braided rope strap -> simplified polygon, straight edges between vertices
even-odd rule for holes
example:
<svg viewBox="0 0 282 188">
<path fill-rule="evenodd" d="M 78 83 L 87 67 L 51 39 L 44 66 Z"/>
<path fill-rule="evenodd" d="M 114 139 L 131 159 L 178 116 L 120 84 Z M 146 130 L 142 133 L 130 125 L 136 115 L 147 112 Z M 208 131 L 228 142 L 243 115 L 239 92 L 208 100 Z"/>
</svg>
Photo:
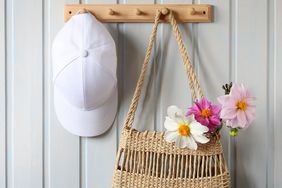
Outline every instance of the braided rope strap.
<svg viewBox="0 0 282 188">
<path fill-rule="evenodd" d="M 149 44 L 147 48 L 144 61 L 142 66 L 140 75 L 137 84 L 129 110 L 124 126 L 124 128 L 131 128 L 134 120 L 135 113 L 137 109 L 138 103 L 141 93 L 142 88 L 144 81 L 144 79 L 150 58 L 153 46 L 156 36 L 158 24 L 159 24 L 162 13 L 160 10 L 157 10 L 154 23 L 152 32 L 150 37 Z M 195 86 L 197 90 L 200 97 L 203 98 L 203 93 L 201 89 L 192 65 L 189 59 L 189 57 L 183 41 L 178 27 L 172 11 L 170 10 L 169 9 L 168 15 L 169 21 L 172 26 L 173 31 L 178 44 L 179 50 L 181 54 L 183 63 L 185 67 L 186 73 L 188 77 L 188 84 L 192 94 L 193 100 L 196 101 L 197 97 L 194 86 Z"/>
<path fill-rule="evenodd" d="M 177 25 L 177 23 L 173 15 L 172 11 L 170 11 L 169 18 L 170 23 L 171 23 L 174 34 L 176 38 L 183 61 L 187 74 L 187 75 L 191 77 L 188 80 L 193 82 L 195 86 L 198 91 L 201 98 L 203 98 L 204 97 L 195 73 L 192 65 L 189 58 L 187 50 L 182 39 L 181 34 Z M 194 100 L 195 102 L 196 100 L 196 96 L 193 96 Z"/>
</svg>

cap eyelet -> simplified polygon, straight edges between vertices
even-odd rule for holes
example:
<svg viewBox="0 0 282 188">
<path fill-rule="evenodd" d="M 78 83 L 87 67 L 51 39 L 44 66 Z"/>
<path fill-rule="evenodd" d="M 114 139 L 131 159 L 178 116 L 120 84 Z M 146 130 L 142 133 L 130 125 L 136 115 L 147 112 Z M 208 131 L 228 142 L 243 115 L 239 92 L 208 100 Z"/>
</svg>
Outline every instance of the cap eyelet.
<svg viewBox="0 0 282 188">
<path fill-rule="evenodd" d="M 81 53 L 81 57 L 87 57 L 88 55 L 88 51 L 87 50 L 83 50 Z"/>
</svg>

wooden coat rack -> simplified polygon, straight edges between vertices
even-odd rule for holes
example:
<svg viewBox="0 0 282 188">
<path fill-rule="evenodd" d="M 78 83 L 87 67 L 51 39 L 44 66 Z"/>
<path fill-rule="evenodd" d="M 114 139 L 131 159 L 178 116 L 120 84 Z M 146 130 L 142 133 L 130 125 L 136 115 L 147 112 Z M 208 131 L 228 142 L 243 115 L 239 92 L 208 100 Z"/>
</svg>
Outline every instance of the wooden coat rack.
<svg viewBox="0 0 282 188">
<path fill-rule="evenodd" d="M 116 22 L 120 23 L 125 22 L 154 22 L 154 17 L 157 9 L 165 11 L 169 9 L 174 12 L 175 17 L 178 22 L 212 22 L 212 5 L 196 4 L 134 4 L 101 4 L 93 5 L 71 4 L 66 4 L 64 12 L 64 20 L 67 21 L 71 16 L 75 15 L 78 11 L 85 10 L 93 14 L 96 18 L 102 22 Z M 166 23 L 166 17 L 162 20 Z"/>
</svg>

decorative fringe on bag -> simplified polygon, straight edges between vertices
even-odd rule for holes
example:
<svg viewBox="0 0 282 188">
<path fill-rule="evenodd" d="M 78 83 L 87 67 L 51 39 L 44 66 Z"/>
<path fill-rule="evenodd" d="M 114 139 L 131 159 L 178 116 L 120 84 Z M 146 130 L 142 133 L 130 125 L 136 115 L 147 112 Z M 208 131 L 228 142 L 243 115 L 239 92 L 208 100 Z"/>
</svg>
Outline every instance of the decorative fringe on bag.
<svg viewBox="0 0 282 188">
<path fill-rule="evenodd" d="M 134 118 L 140 96 L 145 74 L 150 57 L 153 44 L 155 39 L 157 28 L 161 15 L 161 11 L 157 11 L 154 25 L 144 62 L 127 118 L 123 130 L 116 162 L 113 181 L 113 187 L 118 188 L 118 187 L 137 188 L 143 187 L 148 188 L 154 187 L 159 188 L 180 188 L 184 187 L 199 188 L 222 188 L 229 187 L 230 179 L 227 166 L 223 154 L 222 146 L 219 140 L 213 138 L 208 144 L 200 144 L 197 150 L 191 150 L 187 148 L 178 148 L 172 143 L 165 142 L 163 132 L 140 132 L 132 128 Z M 178 43 L 188 77 L 188 83 L 195 101 L 197 99 L 195 89 L 196 88 L 200 96 L 203 97 L 201 89 L 197 80 L 191 64 L 189 61 L 188 54 L 184 45 L 174 17 L 170 10 L 168 16 Z"/>
</svg>

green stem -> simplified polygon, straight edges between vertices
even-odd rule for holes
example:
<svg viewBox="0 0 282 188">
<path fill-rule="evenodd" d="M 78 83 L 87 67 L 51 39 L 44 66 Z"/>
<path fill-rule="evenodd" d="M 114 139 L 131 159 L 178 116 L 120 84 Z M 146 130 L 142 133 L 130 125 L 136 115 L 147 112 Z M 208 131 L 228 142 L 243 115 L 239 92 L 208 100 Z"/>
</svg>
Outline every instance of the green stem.
<svg viewBox="0 0 282 188">
<path fill-rule="evenodd" d="M 238 136 L 239 132 L 238 128 L 231 128 L 229 134 L 229 135 L 233 137 Z"/>
</svg>

